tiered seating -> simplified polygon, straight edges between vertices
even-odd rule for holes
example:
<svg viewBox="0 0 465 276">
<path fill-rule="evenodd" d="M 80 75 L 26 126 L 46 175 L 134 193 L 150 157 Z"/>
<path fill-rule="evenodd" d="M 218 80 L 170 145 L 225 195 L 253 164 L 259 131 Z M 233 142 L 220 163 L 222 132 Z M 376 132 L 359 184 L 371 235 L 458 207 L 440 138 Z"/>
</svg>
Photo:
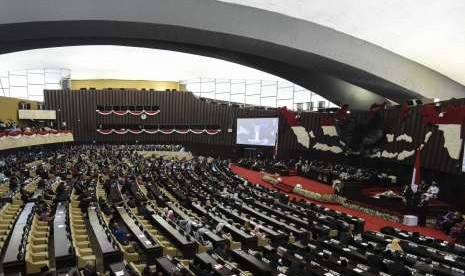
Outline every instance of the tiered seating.
<svg viewBox="0 0 465 276">
<path fill-rule="evenodd" d="M 4 183 L 0 185 L 0 198 L 2 198 L 9 190 L 9 181 L 8 181 L 4 182 Z"/>
<path fill-rule="evenodd" d="M 26 265 L 26 271 L 28 274 L 39 273 L 45 267 L 50 267 L 49 248 L 48 244 L 49 242 L 49 237 L 50 233 L 49 229 L 48 222 L 43 222 L 39 220 L 38 215 L 35 215 L 32 221 L 32 225 L 31 230 L 28 237 L 28 242 L 26 248 L 26 253 L 25 257 Z"/>
<path fill-rule="evenodd" d="M 13 204 L 7 203 L 8 204 L 4 205 L 0 211 L 0 252 L 1 252 L 8 238 L 13 227 L 15 221 L 17 217 L 21 210 L 21 205 L 17 204 Z"/>
<path fill-rule="evenodd" d="M 175 246 L 162 234 L 152 225 L 150 221 L 146 219 L 134 209 L 135 210 L 133 210 L 137 217 L 139 221 L 148 232 L 155 241 L 162 246 L 163 250 L 163 256 L 177 256 L 177 250 Z"/>
<path fill-rule="evenodd" d="M 76 250 L 77 264 L 78 268 L 84 268 L 87 263 L 90 262 L 95 266 L 96 261 L 96 257 L 92 249 L 87 228 L 84 221 L 84 216 L 79 206 L 79 202 L 76 194 L 75 196 L 74 191 L 71 196 L 71 201 L 69 205 L 69 213 L 72 242 L 73 245 Z"/>
<path fill-rule="evenodd" d="M 39 178 L 33 178 L 35 179 L 31 179 L 31 180 L 24 188 L 24 190 L 32 194 L 37 190 Z"/>
<path fill-rule="evenodd" d="M 81 199 L 73 191 L 69 204 L 66 195 L 50 199 L 48 203 L 56 208 L 53 229 L 34 215 L 34 202 L 27 203 L 21 212 L 22 203 L 18 198 L 0 208 L 0 248 L 3 247 L 3 261 L 6 274 L 14 272 L 38 273 L 47 266 L 59 273 L 74 265 L 67 262 L 70 258 L 82 269 L 89 262 L 96 266 L 98 272 L 114 275 L 142 275 L 147 267 L 166 274 L 180 269 L 183 275 L 276 275 L 353 275 L 374 276 L 387 271 L 393 263 L 409 269 L 417 275 L 427 275 L 416 264 L 432 258 L 431 275 L 463 275 L 465 270 L 465 248 L 396 229 L 384 229 L 383 233 L 364 231 L 362 220 L 318 205 L 305 202 L 288 202 L 280 195 L 267 189 L 244 184 L 244 181 L 229 171 L 225 165 L 194 160 L 190 163 L 182 161 L 147 160 L 125 151 L 112 158 L 110 151 L 103 151 L 106 161 L 102 162 L 99 150 L 80 155 L 81 160 L 70 154 L 69 159 L 60 162 L 74 167 L 69 177 Z M 117 230 L 130 235 L 128 246 L 119 243 L 113 235 L 109 220 L 119 225 Z M 395 238 L 400 238 L 401 252 L 386 254 L 386 246 Z M 99 181 L 109 179 L 112 185 L 108 195 Z M 52 189 L 61 195 L 58 183 L 49 182 Z M 373 265 L 371 260 L 375 255 L 381 258 L 380 265 Z M 31 191 L 38 185 L 31 180 L 25 187 Z M 174 212 L 174 217 L 167 217 L 165 207 Z M 49 255 L 48 243 L 52 241 L 55 246 Z M 163 258 L 154 258 L 161 256 L 157 243 L 162 247 Z M 102 171 L 102 177 L 96 177 L 94 171 Z M 139 184 L 139 177 L 150 183 Z M 69 242 L 69 238 L 75 250 L 69 250 Z M 56 172 L 63 176 L 63 167 Z M 199 226 L 185 222 L 200 222 Z M 100 197 L 106 202 L 96 203 Z M 185 231 L 192 225 L 191 232 Z M 64 214 L 69 213 L 69 220 Z M 53 232 L 53 239 L 48 236 Z"/>
<path fill-rule="evenodd" d="M 136 262 L 136 263 L 140 261 L 139 254 L 131 243 L 126 244 L 128 245 L 121 244 L 115 237 L 114 239 L 119 249 L 123 254 L 124 259 L 128 262 Z M 107 195 L 105 191 L 99 181 L 97 181 L 96 188 L 96 193 L 99 197 L 103 198 L 107 198 Z M 106 225 L 109 225 L 110 217 L 105 215 L 106 214 L 100 213 L 103 214 L 103 219 Z M 121 198 L 121 194 L 118 194 L 118 198 Z M 115 190 L 116 194 L 118 192 L 116 188 Z"/>
<path fill-rule="evenodd" d="M 65 272 L 76 265 L 76 257 L 74 253 L 74 248 L 72 244 L 71 237 L 71 230 L 69 213 L 69 208 L 68 201 L 62 201 L 57 203 L 53 223 L 53 243 L 54 247 L 53 250 L 54 254 L 55 266 L 58 272 L 65 271 Z"/>
</svg>

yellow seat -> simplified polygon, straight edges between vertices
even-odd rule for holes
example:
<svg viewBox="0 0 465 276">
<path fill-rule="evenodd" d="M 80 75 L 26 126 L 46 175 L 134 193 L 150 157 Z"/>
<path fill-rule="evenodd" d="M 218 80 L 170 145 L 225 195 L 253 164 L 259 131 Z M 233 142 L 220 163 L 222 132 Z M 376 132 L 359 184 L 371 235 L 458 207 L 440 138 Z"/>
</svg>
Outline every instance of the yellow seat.
<svg viewBox="0 0 465 276">
<path fill-rule="evenodd" d="M 80 242 L 85 241 L 89 241 L 88 236 L 84 235 L 76 235 L 75 237 L 76 241 Z"/>
<path fill-rule="evenodd" d="M 48 244 L 48 238 L 36 237 L 35 238 L 34 233 L 33 233 L 29 235 L 31 236 L 30 237 L 34 240 L 34 243 L 40 245 L 44 244 Z"/>
<path fill-rule="evenodd" d="M 81 241 L 83 242 L 78 242 L 76 243 L 77 247 L 82 248 L 89 248 L 90 246 L 90 242 L 88 241 Z"/>
<path fill-rule="evenodd" d="M 42 239 L 48 238 L 48 234 L 49 234 L 48 232 L 40 231 L 35 231 L 31 233 L 33 234 L 32 235 L 36 238 L 44 238 Z"/>
<path fill-rule="evenodd" d="M 199 243 L 198 244 L 198 248 L 197 252 L 198 251 L 197 253 L 203 253 L 208 251 L 213 247 L 209 246 L 206 246 Z"/>
<path fill-rule="evenodd" d="M 37 232 L 47 232 L 48 234 L 49 230 L 49 227 L 47 226 L 40 226 L 36 224 L 37 225 L 33 225 L 33 230 Z"/>
<path fill-rule="evenodd" d="M 26 266 L 26 270 L 27 274 L 32 274 L 41 272 L 42 268 L 46 266 L 47 267 L 49 267 L 49 262 L 47 257 L 42 254 L 35 254 L 31 252 L 30 253 L 29 249 L 25 257 Z"/>
<path fill-rule="evenodd" d="M 30 252 L 37 256 L 43 255 L 41 256 L 47 257 L 48 255 L 47 250 L 43 250 L 43 247 L 37 247 L 32 245 L 28 245 L 27 248 L 28 252 Z"/>
<path fill-rule="evenodd" d="M 269 240 L 265 238 L 258 238 L 257 244 L 259 247 L 263 246 L 267 246 L 269 244 Z"/>
<path fill-rule="evenodd" d="M 93 253 L 93 252 L 92 248 L 81 248 L 80 246 L 79 251 L 82 255 L 92 255 Z"/>
<path fill-rule="evenodd" d="M 48 228 L 48 222 L 41 221 L 37 219 L 36 222 L 37 225 L 40 226 L 47 226 Z"/>
<path fill-rule="evenodd" d="M 31 245 L 31 248 L 32 246 L 35 250 L 40 252 L 41 251 L 47 251 L 48 249 L 48 245 L 46 244 L 40 244 L 38 245 Z"/>
<path fill-rule="evenodd" d="M 85 227 L 85 224 L 81 223 L 79 223 L 73 222 L 73 226 L 76 227 L 82 227 L 80 228 Z"/>
<path fill-rule="evenodd" d="M 84 229 L 74 229 L 74 233 L 77 235 L 87 235 L 87 231 Z"/>
<path fill-rule="evenodd" d="M 176 256 L 177 252 L 176 248 L 172 247 L 163 247 L 163 255 L 166 256 Z"/>
<path fill-rule="evenodd" d="M 91 263 L 95 266 L 96 259 L 95 255 L 82 255 L 78 253 L 77 256 L 78 264 L 78 268 L 83 268 L 87 265 L 86 264 L 90 262 Z"/>
</svg>

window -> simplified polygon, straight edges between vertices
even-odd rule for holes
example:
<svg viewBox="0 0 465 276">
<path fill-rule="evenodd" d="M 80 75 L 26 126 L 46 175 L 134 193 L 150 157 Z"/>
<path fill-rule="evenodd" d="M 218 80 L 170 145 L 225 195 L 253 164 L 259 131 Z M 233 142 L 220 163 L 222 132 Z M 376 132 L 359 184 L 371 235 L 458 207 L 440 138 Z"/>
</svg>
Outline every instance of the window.
<svg viewBox="0 0 465 276">
<path fill-rule="evenodd" d="M 321 108 L 325 108 L 325 101 L 318 101 L 318 108 L 320 109 Z"/>
<path fill-rule="evenodd" d="M 313 102 L 307 102 L 307 109 L 305 110 L 309 111 L 313 111 L 314 107 Z"/>
<path fill-rule="evenodd" d="M 303 103 L 297 103 L 296 106 L 297 111 L 303 111 Z"/>
</svg>

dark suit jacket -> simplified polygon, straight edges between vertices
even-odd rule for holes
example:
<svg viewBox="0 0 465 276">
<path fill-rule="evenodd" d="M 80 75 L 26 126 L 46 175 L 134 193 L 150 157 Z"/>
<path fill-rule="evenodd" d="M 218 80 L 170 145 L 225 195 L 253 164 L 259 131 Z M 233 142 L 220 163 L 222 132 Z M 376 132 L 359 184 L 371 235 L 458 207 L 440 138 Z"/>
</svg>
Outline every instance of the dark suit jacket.
<svg viewBox="0 0 465 276">
<path fill-rule="evenodd" d="M 399 276 L 411 276 L 412 274 L 404 265 L 399 262 L 395 262 L 393 263 L 388 265 L 388 274 Z"/>
</svg>

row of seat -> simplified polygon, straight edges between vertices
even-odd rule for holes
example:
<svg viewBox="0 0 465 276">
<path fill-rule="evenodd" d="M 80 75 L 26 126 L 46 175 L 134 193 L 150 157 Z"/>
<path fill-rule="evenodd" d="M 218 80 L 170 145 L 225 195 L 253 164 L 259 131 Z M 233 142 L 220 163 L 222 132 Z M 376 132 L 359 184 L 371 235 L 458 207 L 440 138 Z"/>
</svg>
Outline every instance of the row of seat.
<svg viewBox="0 0 465 276">
<path fill-rule="evenodd" d="M 21 204 L 17 204 L 7 203 L 2 208 L 0 212 L 0 252 L 1 252 L 8 238 L 13 227 L 17 217 L 21 211 Z"/>
<path fill-rule="evenodd" d="M 0 185 L 0 198 L 4 196 L 2 195 L 5 195 L 9 190 L 9 181 L 5 181 L 4 183 Z"/>
<path fill-rule="evenodd" d="M 115 238 L 116 243 L 118 247 L 118 248 L 123 254 L 124 259 L 128 262 L 136 262 L 140 261 L 139 255 L 132 244 L 123 245 Z M 97 181 L 96 188 L 96 193 L 99 198 L 107 198 L 107 196 L 105 190 L 101 184 L 100 181 Z M 104 221 L 107 226 L 109 226 L 110 219 L 111 218 L 103 213 L 102 212 L 103 217 L 102 215 Z M 104 179 L 106 178 L 101 178 Z"/>
<path fill-rule="evenodd" d="M 178 251 L 174 245 L 162 234 L 152 225 L 150 221 L 146 220 L 142 215 L 137 213 L 137 210 L 134 210 L 138 219 L 143 226 L 148 232 L 155 241 L 163 247 L 163 256 L 176 256 L 178 255 Z"/>
<path fill-rule="evenodd" d="M 78 268 L 84 268 L 88 262 L 95 266 L 96 262 L 96 257 L 93 251 L 90 243 L 89 236 L 86 225 L 84 221 L 84 215 L 79 207 L 79 203 L 77 195 L 73 192 L 71 196 L 71 200 L 69 206 L 69 214 L 71 230 L 72 242 L 73 245 L 76 250 L 77 264 Z"/>
<path fill-rule="evenodd" d="M 28 241 L 26 247 L 26 253 L 25 257 L 26 267 L 26 271 L 28 274 L 39 273 L 45 267 L 50 267 L 49 248 L 48 246 L 49 242 L 49 229 L 48 222 L 44 222 L 40 221 L 38 215 L 34 215 L 32 222 L 31 231 L 29 232 Z"/>
</svg>

